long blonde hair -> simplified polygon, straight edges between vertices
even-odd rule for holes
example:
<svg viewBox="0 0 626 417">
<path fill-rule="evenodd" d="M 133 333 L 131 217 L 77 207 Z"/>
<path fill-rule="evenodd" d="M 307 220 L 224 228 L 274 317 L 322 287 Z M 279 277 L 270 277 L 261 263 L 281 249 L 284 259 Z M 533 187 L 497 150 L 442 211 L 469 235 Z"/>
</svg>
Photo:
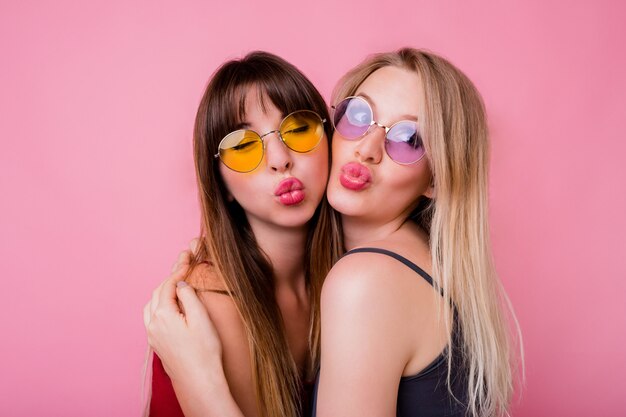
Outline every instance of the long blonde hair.
<svg viewBox="0 0 626 417">
<path fill-rule="evenodd" d="M 393 66 L 416 72 L 420 77 L 424 93 L 422 110 L 418 117 L 429 164 L 434 177 L 435 196 L 432 200 L 423 198 L 410 217 L 428 233 L 435 282 L 442 290 L 445 298 L 455 306 L 457 313 L 456 320 L 461 332 L 460 345 L 448 352 L 460 351 L 467 373 L 467 390 L 468 412 L 474 416 L 506 415 L 513 394 L 515 361 L 517 357 L 512 348 L 515 341 L 509 330 L 505 305 L 516 327 L 522 362 L 521 334 L 509 301 L 496 275 L 492 257 L 488 217 L 488 180 L 489 146 L 485 110 L 480 94 L 469 79 L 447 60 L 428 51 L 404 48 L 394 52 L 374 55 L 347 73 L 339 82 L 332 95 L 332 103 L 355 94 L 359 86 L 375 71 L 386 66 Z M 448 355 L 448 388 L 451 381 L 452 355 Z M 452 323 L 450 309 L 445 309 L 444 323 Z M 448 328 L 448 345 L 453 345 L 452 330 Z"/>
</svg>

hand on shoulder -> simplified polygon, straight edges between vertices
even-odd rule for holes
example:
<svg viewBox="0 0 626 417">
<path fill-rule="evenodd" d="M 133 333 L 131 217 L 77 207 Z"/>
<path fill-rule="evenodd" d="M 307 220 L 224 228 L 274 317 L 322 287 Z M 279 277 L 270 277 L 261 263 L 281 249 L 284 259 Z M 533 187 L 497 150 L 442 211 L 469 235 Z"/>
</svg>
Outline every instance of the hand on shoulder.
<svg viewBox="0 0 626 417">
<path fill-rule="evenodd" d="M 251 360 L 251 354 L 249 346 L 246 328 L 233 297 L 222 278 L 218 275 L 210 262 L 204 262 L 196 265 L 193 270 L 186 279 L 187 283 L 196 290 L 198 297 L 201 301 L 215 330 L 216 339 L 220 341 L 221 349 L 221 366 L 233 398 L 243 413 L 248 417 L 258 415 Z M 198 362 L 196 366 L 203 366 L 203 362 Z M 209 339 L 214 335 L 208 335 Z"/>
</svg>

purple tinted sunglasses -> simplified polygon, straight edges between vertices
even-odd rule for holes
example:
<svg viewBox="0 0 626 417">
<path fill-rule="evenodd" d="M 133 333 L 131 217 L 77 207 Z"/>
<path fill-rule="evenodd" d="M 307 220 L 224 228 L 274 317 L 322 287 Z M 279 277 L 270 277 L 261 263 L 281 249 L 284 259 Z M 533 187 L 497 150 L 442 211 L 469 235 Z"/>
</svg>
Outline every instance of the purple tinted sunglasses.
<svg viewBox="0 0 626 417">
<path fill-rule="evenodd" d="M 339 102 L 336 106 L 332 106 L 332 119 L 335 129 L 346 140 L 356 140 L 365 136 L 374 125 L 383 128 L 385 132 L 385 149 L 389 157 L 397 163 L 406 165 L 415 163 L 422 159 L 425 154 L 425 150 L 417 122 L 408 120 L 398 121 L 388 128 L 374 120 L 372 107 L 365 98 L 358 96 L 350 96 Z"/>
</svg>

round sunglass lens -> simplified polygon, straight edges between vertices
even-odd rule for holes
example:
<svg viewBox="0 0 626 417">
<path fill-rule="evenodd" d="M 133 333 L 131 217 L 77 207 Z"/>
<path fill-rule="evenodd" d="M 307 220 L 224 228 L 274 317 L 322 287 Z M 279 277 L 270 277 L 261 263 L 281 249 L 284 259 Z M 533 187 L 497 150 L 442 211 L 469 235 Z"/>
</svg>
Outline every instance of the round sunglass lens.
<svg viewBox="0 0 626 417">
<path fill-rule="evenodd" d="M 219 148 L 219 154 L 222 161 L 227 167 L 235 171 L 242 172 L 248 172 L 254 170 L 259 164 L 263 157 L 263 145 L 260 137 L 255 132 L 247 130 L 238 130 L 227 135 L 221 142 Z"/>
<path fill-rule="evenodd" d="M 336 130 L 346 139 L 355 139 L 359 138 L 365 134 L 371 125 L 373 118 L 372 110 L 368 103 L 363 99 L 358 97 L 352 97 L 342 100 L 335 108 L 333 122 Z"/>
<path fill-rule="evenodd" d="M 419 130 L 418 123 L 407 121 L 397 123 L 388 131 L 385 143 L 386 150 L 391 159 L 402 164 L 409 164 L 417 162 L 423 157 L 425 150 Z"/>
<path fill-rule="evenodd" d="M 285 144 L 291 149 L 297 152 L 308 152 L 312 150 L 319 144 L 324 132 L 323 127 L 323 123 L 317 113 L 310 111 L 299 111 L 291 114 L 283 121 L 280 127 L 280 132 Z"/>
</svg>

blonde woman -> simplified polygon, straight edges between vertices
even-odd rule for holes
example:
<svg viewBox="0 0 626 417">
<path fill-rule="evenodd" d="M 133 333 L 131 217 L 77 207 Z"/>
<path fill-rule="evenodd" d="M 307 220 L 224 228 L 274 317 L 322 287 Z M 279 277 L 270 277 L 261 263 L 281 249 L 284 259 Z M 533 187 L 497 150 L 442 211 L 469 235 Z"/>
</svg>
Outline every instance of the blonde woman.
<svg viewBox="0 0 626 417">
<path fill-rule="evenodd" d="M 487 208 L 488 137 L 484 107 L 479 94 L 467 77 L 449 62 L 433 53 L 407 48 L 394 52 L 373 56 L 343 76 L 333 95 L 333 122 L 336 129 L 332 141 L 332 165 L 327 191 L 328 200 L 341 217 L 346 255 L 334 265 L 324 283 L 321 298 L 321 362 L 313 414 L 320 417 L 385 416 L 497 416 L 507 414 L 513 390 L 512 353 L 503 306 L 507 302 L 492 265 Z M 190 381 L 191 391 L 201 399 L 224 386 L 219 377 L 219 351 L 215 344 L 185 358 L 190 364 L 213 370 L 209 377 L 179 376 Z M 192 309 L 197 300 L 187 288 L 180 288 L 177 294 L 185 308 L 189 307 L 188 320 L 202 323 L 204 337 L 216 342 L 210 323 L 199 309 Z M 216 415 L 217 407 L 209 405 L 203 411 L 205 416 Z M 236 407 L 228 407 L 227 415 L 242 415 Z M 229 404 L 227 394 L 220 404 Z M 169 309 L 170 314 L 178 313 L 174 307 Z"/>
</svg>

